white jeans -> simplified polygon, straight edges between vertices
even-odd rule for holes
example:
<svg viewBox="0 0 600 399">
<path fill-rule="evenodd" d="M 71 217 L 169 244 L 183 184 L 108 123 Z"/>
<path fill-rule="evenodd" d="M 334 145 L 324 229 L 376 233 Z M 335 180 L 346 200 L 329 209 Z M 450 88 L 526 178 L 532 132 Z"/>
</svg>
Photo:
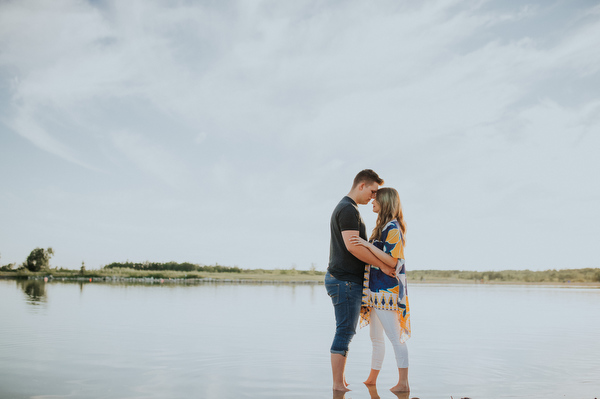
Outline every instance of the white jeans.
<svg viewBox="0 0 600 399">
<path fill-rule="evenodd" d="M 371 368 L 377 370 L 381 369 L 385 353 L 385 344 L 383 334 L 384 330 L 393 347 L 398 368 L 408 368 L 408 352 L 406 344 L 400 342 L 400 327 L 397 314 L 395 311 L 372 308 L 370 316 L 370 335 L 373 347 Z"/>
</svg>

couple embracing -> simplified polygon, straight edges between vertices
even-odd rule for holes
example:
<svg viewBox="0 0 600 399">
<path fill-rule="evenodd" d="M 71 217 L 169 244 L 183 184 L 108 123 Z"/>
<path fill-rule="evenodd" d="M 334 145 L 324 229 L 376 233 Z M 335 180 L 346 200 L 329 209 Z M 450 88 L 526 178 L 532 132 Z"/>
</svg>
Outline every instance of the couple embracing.
<svg viewBox="0 0 600 399">
<path fill-rule="evenodd" d="M 330 256 L 325 285 L 334 307 L 336 330 L 330 352 L 333 377 L 333 389 L 337 391 L 349 391 L 344 374 L 349 344 L 355 334 L 359 318 L 361 327 L 370 325 L 370 335 L 373 348 L 370 374 L 364 384 L 375 385 L 382 365 L 385 351 L 384 332 L 392 343 L 399 374 L 399 381 L 391 390 L 395 392 L 409 392 L 408 375 L 408 354 L 405 342 L 410 336 L 410 313 L 408 303 L 403 248 L 404 250 L 406 228 L 398 192 L 392 188 L 379 188 L 384 182 L 373 170 L 367 169 L 358 173 L 348 194 L 337 205 L 332 215 L 330 224 L 331 232 Z M 358 204 L 366 205 L 373 199 L 373 211 L 378 214 L 376 225 L 367 241 L 366 227 L 358 210 Z"/>
</svg>

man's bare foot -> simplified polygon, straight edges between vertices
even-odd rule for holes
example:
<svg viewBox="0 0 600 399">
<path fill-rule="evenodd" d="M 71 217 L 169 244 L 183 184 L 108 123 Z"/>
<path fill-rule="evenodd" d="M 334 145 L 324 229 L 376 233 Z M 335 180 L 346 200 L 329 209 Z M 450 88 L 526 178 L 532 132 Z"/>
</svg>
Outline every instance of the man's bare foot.
<svg viewBox="0 0 600 399">
<path fill-rule="evenodd" d="M 347 392 L 351 390 L 346 387 L 347 386 L 341 385 L 343 386 L 338 386 L 334 385 L 333 388 L 334 391 L 343 392 Z"/>
<path fill-rule="evenodd" d="M 398 383 L 397 385 L 391 388 L 390 389 L 391 392 L 410 392 L 410 389 L 408 383 L 402 383 L 404 384 Z"/>
<path fill-rule="evenodd" d="M 376 379 L 373 379 L 369 378 L 363 382 L 366 385 L 376 385 Z"/>
</svg>

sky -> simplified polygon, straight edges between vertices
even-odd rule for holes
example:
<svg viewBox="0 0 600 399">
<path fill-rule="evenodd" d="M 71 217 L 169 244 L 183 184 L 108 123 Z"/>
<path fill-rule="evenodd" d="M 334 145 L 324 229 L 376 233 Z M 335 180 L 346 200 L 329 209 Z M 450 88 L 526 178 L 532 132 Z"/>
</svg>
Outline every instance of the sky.
<svg viewBox="0 0 600 399">
<path fill-rule="evenodd" d="M 22 263 L 34 247 L 54 248 L 51 266 L 94 269 L 113 262 L 173 261 L 267 269 L 288 268 L 326 270 L 329 253 L 329 219 L 336 204 L 346 195 L 357 172 L 370 167 L 400 193 L 407 225 L 406 269 L 531 270 L 600 267 L 597 250 L 600 239 L 600 156 L 600 2 L 571 0 L 506 1 L 306 1 L 37 1 L 0 1 L 0 264 Z M 359 207 L 369 231 L 374 227 L 376 216 L 369 205 Z"/>
</svg>

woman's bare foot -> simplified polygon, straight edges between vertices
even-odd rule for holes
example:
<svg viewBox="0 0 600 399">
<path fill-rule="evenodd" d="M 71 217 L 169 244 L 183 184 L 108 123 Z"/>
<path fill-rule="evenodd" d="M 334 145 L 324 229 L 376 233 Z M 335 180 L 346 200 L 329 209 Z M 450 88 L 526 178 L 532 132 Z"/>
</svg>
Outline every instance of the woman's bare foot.
<svg viewBox="0 0 600 399">
<path fill-rule="evenodd" d="M 399 374 L 399 380 L 396 386 L 392 387 L 389 391 L 396 392 L 409 392 L 410 390 L 408 382 L 408 368 L 398 368 Z"/>
<path fill-rule="evenodd" d="M 391 388 L 390 389 L 391 392 L 410 392 L 410 389 L 408 383 L 398 383 L 397 385 Z"/>
<path fill-rule="evenodd" d="M 410 392 L 391 392 L 399 399 L 410 399 Z M 414 398 L 417 399 L 419 398 Z"/>
<path fill-rule="evenodd" d="M 371 369 L 370 373 L 367 379 L 363 383 L 366 385 L 376 385 L 376 383 L 380 370 Z"/>
</svg>

